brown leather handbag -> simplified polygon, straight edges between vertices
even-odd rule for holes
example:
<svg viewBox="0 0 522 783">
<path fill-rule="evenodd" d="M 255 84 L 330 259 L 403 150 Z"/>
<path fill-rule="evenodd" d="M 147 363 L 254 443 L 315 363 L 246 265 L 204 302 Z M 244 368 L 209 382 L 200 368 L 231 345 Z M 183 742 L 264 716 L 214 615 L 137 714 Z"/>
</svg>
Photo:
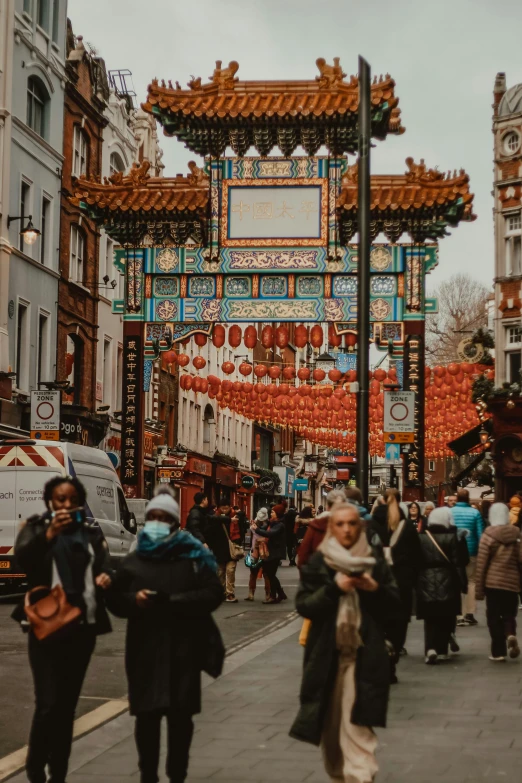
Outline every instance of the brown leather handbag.
<svg viewBox="0 0 522 783">
<path fill-rule="evenodd" d="M 24 605 L 25 612 L 35 637 L 39 640 L 45 639 L 75 624 L 80 620 L 82 613 L 80 608 L 73 606 L 68 602 L 66 594 L 61 585 L 57 585 L 52 588 L 41 586 L 35 587 L 26 593 Z M 42 591 L 47 591 L 46 595 L 31 604 L 31 595 Z"/>
</svg>

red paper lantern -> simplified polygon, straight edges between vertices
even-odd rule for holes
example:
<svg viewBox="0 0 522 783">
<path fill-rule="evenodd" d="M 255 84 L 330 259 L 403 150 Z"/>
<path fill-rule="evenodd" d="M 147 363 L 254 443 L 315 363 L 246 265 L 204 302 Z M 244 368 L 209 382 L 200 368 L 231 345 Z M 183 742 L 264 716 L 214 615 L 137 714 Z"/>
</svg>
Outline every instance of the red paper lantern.
<svg viewBox="0 0 522 783">
<path fill-rule="evenodd" d="M 288 328 L 284 326 L 278 326 L 275 331 L 275 343 L 278 348 L 283 349 L 287 347 L 289 343 L 289 335 Z"/>
<path fill-rule="evenodd" d="M 224 379 L 221 384 L 221 388 L 222 392 L 226 394 L 227 393 L 232 389 L 233 385 L 232 381 L 228 379 Z"/>
<path fill-rule="evenodd" d="M 310 332 L 310 343 L 314 349 L 319 349 L 322 345 L 324 340 L 324 336 L 322 326 L 316 323 L 312 328 Z"/>
<path fill-rule="evenodd" d="M 258 364 L 254 369 L 254 373 L 257 378 L 261 378 L 265 376 L 267 373 L 267 368 L 266 366 L 262 364 Z"/>
<path fill-rule="evenodd" d="M 239 371 L 244 377 L 249 376 L 252 372 L 252 367 L 249 363 L 245 362 L 242 362 L 239 367 Z"/>
<path fill-rule="evenodd" d="M 209 375 L 207 379 L 211 387 L 218 387 L 221 385 L 221 381 L 218 377 L 213 375 Z"/>
<path fill-rule="evenodd" d="M 248 349 L 252 349 L 256 347 L 257 343 L 257 329 L 253 325 L 249 325 L 246 329 L 244 333 L 244 344 Z"/>
<path fill-rule="evenodd" d="M 386 378 L 387 374 L 385 370 L 381 368 L 379 368 L 374 371 L 373 376 L 377 382 L 383 382 Z"/>
<path fill-rule="evenodd" d="M 312 376 L 314 380 L 320 382 L 324 380 L 326 376 L 326 372 L 322 369 L 314 369 Z"/>
<path fill-rule="evenodd" d="M 223 346 L 225 342 L 226 333 L 223 325 L 219 324 L 215 324 L 212 331 L 212 342 L 214 347 L 219 348 Z"/>
<path fill-rule="evenodd" d="M 285 380 L 291 380 L 295 378 L 296 376 L 296 372 L 295 367 L 291 366 L 287 367 L 285 367 L 282 372 L 282 375 Z"/>
<path fill-rule="evenodd" d="M 346 380 L 348 383 L 352 383 L 356 381 L 357 379 L 357 375 L 356 370 L 350 369 L 352 370 L 347 371 L 346 376 Z"/>
<path fill-rule="evenodd" d="M 294 335 L 294 341 L 297 348 L 303 348 L 307 345 L 308 341 L 308 331 L 306 327 L 302 324 L 301 324 L 296 327 Z"/>
<path fill-rule="evenodd" d="M 176 364 L 178 355 L 175 350 L 170 350 L 161 354 L 162 361 L 165 365 Z M 68 375 L 71 373 L 69 372 L 66 374 Z M 69 354 L 66 355 L 69 356 Z"/>
<path fill-rule="evenodd" d="M 328 328 L 328 340 L 330 345 L 335 348 L 340 346 L 342 342 L 342 336 L 337 334 L 334 324 L 330 324 Z"/>
<path fill-rule="evenodd" d="M 204 347 L 207 343 L 207 335 L 202 333 L 196 333 L 194 336 L 194 340 L 195 344 L 199 347 Z"/>
<path fill-rule="evenodd" d="M 185 367 L 189 364 L 190 360 L 189 356 L 185 354 L 179 354 L 177 358 L 178 365 L 181 367 Z"/>
<path fill-rule="evenodd" d="M 345 342 L 347 347 L 351 347 L 353 348 L 357 343 L 357 335 L 354 333 L 350 332 L 346 334 L 345 335 Z"/>
<path fill-rule="evenodd" d="M 297 374 L 298 378 L 302 381 L 304 381 L 309 380 L 311 373 L 310 369 L 305 367 L 301 367 L 298 371 Z"/>
<path fill-rule="evenodd" d="M 201 383 L 201 393 L 206 395 L 209 391 L 209 384 L 207 379 L 203 378 L 200 379 Z"/>
<path fill-rule="evenodd" d="M 335 368 L 328 372 L 328 376 L 331 381 L 335 383 L 339 382 L 342 376 L 342 373 L 339 369 Z"/>
<path fill-rule="evenodd" d="M 192 380 L 192 388 L 195 393 L 197 393 L 201 392 L 201 381 L 202 379 L 198 376 Z"/>
<path fill-rule="evenodd" d="M 238 348 L 241 343 L 242 335 L 242 330 L 238 325 L 234 324 L 229 328 L 228 339 L 229 346 L 233 348 Z"/>
<path fill-rule="evenodd" d="M 228 361 L 227 361 L 222 364 L 221 368 L 224 373 L 228 375 L 234 372 L 235 368 L 235 366 L 232 362 Z"/>
<path fill-rule="evenodd" d="M 274 344 L 274 331 L 271 326 L 267 325 L 268 326 L 263 327 L 261 335 L 261 341 L 262 345 L 266 350 L 270 350 Z"/>
<path fill-rule="evenodd" d="M 269 377 L 273 379 L 278 379 L 281 373 L 281 368 L 278 366 L 274 365 L 269 368 L 268 373 Z"/>
<path fill-rule="evenodd" d="M 194 366 L 198 371 L 202 369 L 206 366 L 206 360 L 201 356 L 195 356 L 192 362 Z"/>
</svg>

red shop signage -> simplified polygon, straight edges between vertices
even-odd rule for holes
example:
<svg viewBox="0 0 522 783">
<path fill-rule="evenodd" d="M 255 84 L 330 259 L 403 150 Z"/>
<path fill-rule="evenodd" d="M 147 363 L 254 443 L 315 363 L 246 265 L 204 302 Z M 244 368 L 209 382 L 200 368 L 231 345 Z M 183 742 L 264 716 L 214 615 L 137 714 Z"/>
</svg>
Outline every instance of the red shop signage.
<svg viewBox="0 0 522 783">
<path fill-rule="evenodd" d="M 212 474 L 212 463 L 208 461 L 195 457 L 190 457 L 187 461 L 185 470 L 188 472 L 197 473 L 210 477 Z"/>
</svg>

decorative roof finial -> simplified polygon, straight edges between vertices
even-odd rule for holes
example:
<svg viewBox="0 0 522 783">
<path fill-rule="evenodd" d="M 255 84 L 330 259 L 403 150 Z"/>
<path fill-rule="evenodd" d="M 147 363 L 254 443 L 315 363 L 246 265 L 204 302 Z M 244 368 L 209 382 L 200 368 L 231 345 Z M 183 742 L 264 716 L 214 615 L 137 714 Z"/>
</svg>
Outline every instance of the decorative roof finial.
<svg viewBox="0 0 522 783">
<path fill-rule="evenodd" d="M 234 77 L 239 68 L 239 63 L 236 61 L 230 61 L 227 68 L 222 68 L 222 60 L 217 60 L 213 74 L 210 78 L 212 82 L 218 84 L 219 87 L 223 89 L 234 89 L 234 84 L 239 79 Z"/>
<path fill-rule="evenodd" d="M 334 64 L 332 65 L 327 64 L 325 58 L 319 58 L 316 60 L 316 64 L 320 72 L 320 76 L 316 76 L 316 80 L 321 88 L 326 88 L 342 82 L 344 78 L 347 74 L 343 72 L 339 57 L 334 57 Z"/>
</svg>

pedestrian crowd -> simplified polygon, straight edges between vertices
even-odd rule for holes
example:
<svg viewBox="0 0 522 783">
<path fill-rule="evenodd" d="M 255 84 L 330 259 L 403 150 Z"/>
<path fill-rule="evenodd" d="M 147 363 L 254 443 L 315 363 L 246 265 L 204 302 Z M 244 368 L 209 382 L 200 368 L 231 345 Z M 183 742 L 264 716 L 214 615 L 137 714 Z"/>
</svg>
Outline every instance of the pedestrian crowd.
<svg viewBox="0 0 522 783">
<path fill-rule="evenodd" d="M 125 661 L 131 714 L 135 716 L 135 737 L 142 783 L 158 783 L 162 718 L 167 719 L 167 776 L 172 783 L 186 780 L 195 716 L 201 710 L 201 672 L 219 677 L 226 653 L 212 613 L 223 601 L 237 603 L 235 584 L 237 563 L 244 558 L 250 573 L 247 601 L 255 601 L 257 582 L 263 580 L 263 604 L 277 604 L 288 599 L 277 575 L 284 559 L 301 575 L 295 606 L 304 620 L 299 642 L 305 647 L 299 711 L 290 731 L 292 737 L 321 746 L 326 771 L 333 782 L 372 783 L 377 772 L 375 727 L 385 727 L 390 685 L 398 683 L 397 668 L 406 649 L 408 628 L 412 615 L 424 622 L 425 662 L 433 666 L 460 652 L 456 629 L 477 624 L 476 602 L 484 600 L 491 643 L 490 660 L 496 663 L 520 656 L 516 624 L 521 588 L 521 497 L 513 497 L 509 503 L 471 504 L 467 490 L 460 489 L 439 508 L 433 502 L 404 504 L 397 489 L 388 489 L 368 510 L 357 487 L 332 490 L 326 498 L 326 510 L 307 505 L 300 509 L 283 501 L 259 510 L 250 522 L 244 509 L 226 504 L 213 508 L 204 494 L 198 492 L 182 529 L 178 504 L 168 488 L 161 487 L 146 506 L 145 522 L 134 549 L 114 571 L 100 529 L 86 523 L 86 490 L 76 478 L 51 478 L 44 489 L 45 514 L 28 518 L 21 528 L 15 547 L 16 558 L 27 575 L 29 592 L 12 614 L 28 632 L 29 660 L 34 680 L 35 706 L 25 769 L 30 783 L 46 783 L 48 767 L 51 783 L 66 783 L 76 706 L 98 635 L 111 631 L 109 612 L 127 620 Z"/>
</svg>

